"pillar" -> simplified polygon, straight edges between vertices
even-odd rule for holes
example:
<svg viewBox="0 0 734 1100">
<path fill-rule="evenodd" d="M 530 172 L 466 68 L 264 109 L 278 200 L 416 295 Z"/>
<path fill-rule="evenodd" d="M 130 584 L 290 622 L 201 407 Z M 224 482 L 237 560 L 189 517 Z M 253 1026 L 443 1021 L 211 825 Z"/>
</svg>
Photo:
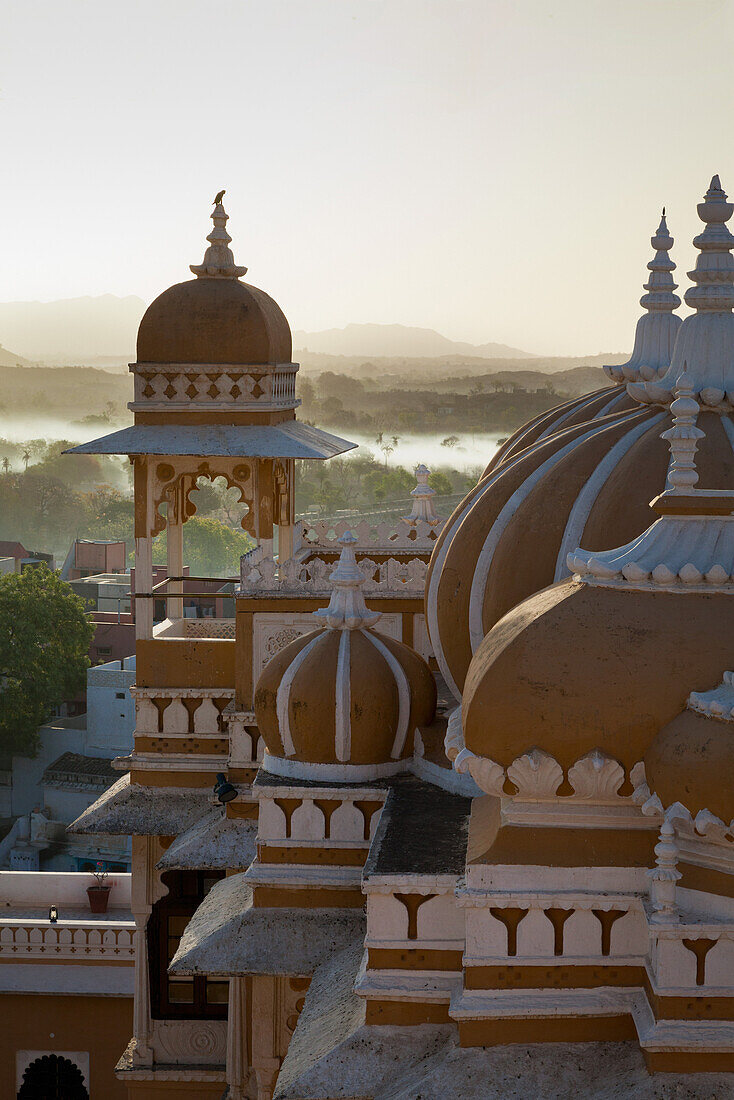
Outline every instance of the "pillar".
<svg viewBox="0 0 734 1100">
<path fill-rule="evenodd" d="M 152 549 L 152 536 L 135 537 L 135 588 L 136 594 L 151 595 L 153 584 Z M 148 639 L 153 637 L 154 600 L 150 599 L 135 599 L 135 609 L 136 639 Z"/>
<path fill-rule="evenodd" d="M 133 1034 L 136 1044 L 133 1059 L 136 1065 L 151 1065 L 153 1061 L 153 1052 L 150 1044 L 151 1030 L 150 988 L 146 928 L 150 910 L 134 913 L 136 928 L 134 936 L 135 948 L 135 977 Z"/>
<path fill-rule="evenodd" d="M 175 523 L 169 518 L 167 525 L 167 565 L 168 577 L 181 577 L 183 573 L 183 524 L 180 519 Z M 167 603 L 167 617 L 173 620 L 183 619 L 183 598 L 168 598 Z M 167 586 L 167 593 L 183 593 L 183 581 L 171 581 Z"/>
<path fill-rule="evenodd" d="M 246 1100 L 246 1093 L 248 1073 L 248 1059 L 246 1027 L 246 991 L 245 978 L 232 976 L 229 980 L 227 1035 L 226 1074 L 227 1087 L 226 1100 Z"/>
</svg>

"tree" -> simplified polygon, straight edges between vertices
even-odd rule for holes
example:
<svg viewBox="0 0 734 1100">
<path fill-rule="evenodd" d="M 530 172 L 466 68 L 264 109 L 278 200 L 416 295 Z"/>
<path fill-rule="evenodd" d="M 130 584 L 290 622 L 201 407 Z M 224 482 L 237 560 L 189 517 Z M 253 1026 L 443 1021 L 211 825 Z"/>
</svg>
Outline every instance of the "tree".
<svg viewBox="0 0 734 1100">
<path fill-rule="evenodd" d="M 433 471 L 429 478 L 429 486 L 434 489 L 438 495 L 447 495 L 453 493 L 453 486 L 451 480 L 447 474 L 440 470 Z"/>
<path fill-rule="evenodd" d="M 86 670 L 89 665 L 88 650 L 94 634 L 94 627 L 86 617 L 84 603 L 58 575 L 43 565 L 0 577 L 0 752 L 34 756 L 38 746 L 38 729 L 64 700 L 74 696 L 84 684 Z"/>
<path fill-rule="evenodd" d="M 454 434 L 446 437 L 442 440 L 441 445 L 442 447 L 451 448 L 456 447 L 460 441 L 459 437 Z"/>
<path fill-rule="evenodd" d="M 24 468 L 27 472 L 28 464 L 31 458 L 31 453 L 30 449 L 26 446 L 22 453 L 22 459 L 24 463 Z"/>
<path fill-rule="evenodd" d="M 185 523 L 183 529 L 184 561 L 189 567 L 192 576 L 213 577 L 231 577 L 238 574 L 241 556 L 253 548 L 255 544 L 251 537 L 242 530 L 237 531 L 214 519 L 194 516 Z M 154 539 L 154 561 L 162 565 L 166 560 L 165 534 Z"/>
<path fill-rule="evenodd" d="M 6 475 L 9 473 L 11 466 L 10 459 L 5 455 L 2 460 L 2 466 L 3 470 Z"/>
</svg>

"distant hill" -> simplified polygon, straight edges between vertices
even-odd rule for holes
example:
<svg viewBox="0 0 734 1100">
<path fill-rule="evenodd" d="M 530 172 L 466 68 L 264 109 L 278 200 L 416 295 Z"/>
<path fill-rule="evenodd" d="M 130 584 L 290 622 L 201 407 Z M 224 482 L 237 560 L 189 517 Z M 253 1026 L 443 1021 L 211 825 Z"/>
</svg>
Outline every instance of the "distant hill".
<svg viewBox="0 0 734 1100">
<path fill-rule="evenodd" d="M 13 366 L 32 366 L 30 361 L 0 345 L 0 367 Z"/>
<path fill-rule="evenodd" d="M 133 361 L 137 329 L 147 304 L 137 296 L 118 297 L 109 293 L 96 297 L 84 297 L 45 302 L 36 301 L 0 303 L 0 341 L 22 350 L 24 357 L 53 364 L 77 363 L 100 359 Z"/>
<path fill-rule="evenodd" d="M 293 336 L 295 349 L 321 354 L 342 356 L 434 358 L 458 355 L 492 359 L 499 358 L 532 358 L 529 353 L 500 344 L 492 343 L 477 345 L 451 340 L 431 329 L 392 324 L 353 324 L 344 327 L 315 332 L 296 331 Z"/>
</svg>

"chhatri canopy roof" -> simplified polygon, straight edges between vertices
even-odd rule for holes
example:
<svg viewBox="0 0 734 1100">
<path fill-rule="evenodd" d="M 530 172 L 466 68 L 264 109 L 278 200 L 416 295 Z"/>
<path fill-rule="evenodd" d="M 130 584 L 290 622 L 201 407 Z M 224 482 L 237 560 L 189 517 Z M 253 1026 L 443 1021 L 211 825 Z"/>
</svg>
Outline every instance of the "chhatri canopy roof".
<svg viewBox="0 0 734 1100">
<path fill-rule="evenodd" d="M 311 459 L 329 459 L 352 449 L 358 445 L 299 421 L 290 420 L 272 425 L 235 425 L 137 424 L 80 445 L 65 452 L 78 454 L 177 455 Z"/>
</svg>

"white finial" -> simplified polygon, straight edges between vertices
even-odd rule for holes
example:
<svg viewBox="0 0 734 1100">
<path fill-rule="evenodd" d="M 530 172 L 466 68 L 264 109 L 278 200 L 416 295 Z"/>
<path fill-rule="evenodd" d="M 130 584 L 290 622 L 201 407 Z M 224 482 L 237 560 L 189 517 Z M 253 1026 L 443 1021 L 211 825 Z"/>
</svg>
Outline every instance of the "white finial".
<svg viewBox="0 0 734 1100">
<path fill-rule="evenodd" d="M 734 261 L 730 254 L 734 246 L 734 237 L 725 224 L 734 212 L 734 204 L 728 202 L 717 175 L 714 175 L 703 202 L 697 205 L 698 216 L 705 225 L 703 232 L 694 238 L 693 243 L 699 251 L 695 269 L 688 274 L 694 284 L 685 294 L 685 303 L 697 311 L 684 319 L 678 335 L 669 368 L 661 375 L 642 384 L 630 384 L 628 391 L 632 397 L 642 402 L 668 405 L 672 399 L 676 382 L 687 361 L 693 392 L 701 406 L 724 412 L 734 407 L 734 357 L 731 350 L 734 341 Z"/>
<path fill-rule="evenodd" d="M 679 850 L 676 842 L 674 825 L 666 818 L 661 825 L 658 842 L 655 847 L 656 867 L 647 873 L 650 880 L 650 891 L 653 913 L 650 921 L 654 924 L 678 924 L 678 911 L 676 893 L 677 882 L 682 877 L 677 868 Z"/>
<path fill-rule="evenodd" d="M 671 405 L 673 424 L 671 428 L 661 434 L 661 438 L 666 439 L 670 443 L 671 460 L 668 471 L 667 484 L 673 492 L 687 492 L 697 484 L 699 476 L 695 464 L 695 455 L 699 441 L 706 433 L 695 425 L 700 407 L 693 395 L 693 388 L 684 366 L 684 371 L 678 379 L 675 394 L 675 399 Z"/>
<path fill-rule="evenodd" d="M 410 515 L 403 517 L 405 523 L 415 526 L 420 520 L 434 527 L 440 521 L 440 517 L 436 515 L 433 503 L 433 498 L 436 491 L 428 484 L 431 473 L 430 469 L 421 463 L 415 470 L 416 484 L 410 495 L 414 498 Z"/>
<path fill-rule="evenodd" d="M 674 292 L 677 286 L 672 275 L 677 265 L 668 256 L 675 240 L 669 235 L 664 208 L 658 229 L 650 239 L 656 254 L 647 265 L 650 275 L 644 286 L 646 293 L 639 299 L 646 312 L 637 322 L 634 346 L 631 358 L 626 364 L 605 366 L 604 371 L 610 379 L 617 383 L 627 381 L 635 382 L 655 378 L 666 370 L 670 363 L 677 334 L 682 320 L 672 312 L 681 304 L 680 299 Z"/>
<path fill-rule="evenodd" d="M 358 538 L 350 531 L 346 531 L 339 540 L 342 549 L 338 563 L 330 578 L 334 587 L 329 606 L 313 613 L 314 618 L 328 628 L 353 630 L 373 626 L 381 617 L 381 613 L 367 610 L 361 587 L 365 581 L 365 577 L 357 565 L 354 550 Z"/>
<path fill-rule="evenodd" d="M 248 268 L 235 265 L 233 253 L 229 247 L 232 239 L 227 232 L 226 225 L 228 218 L 221 201 L 225 192 L 220 190 L 214 201 L 214 209 L 210 217 L 214 223 L 214 228 L 207 237 L 210 244 L 206 251 L 201 265 L 190 265 L 190 270 L 199 277 L 218 278 L 238 278 L 246 274 Z"/>
</svg>

